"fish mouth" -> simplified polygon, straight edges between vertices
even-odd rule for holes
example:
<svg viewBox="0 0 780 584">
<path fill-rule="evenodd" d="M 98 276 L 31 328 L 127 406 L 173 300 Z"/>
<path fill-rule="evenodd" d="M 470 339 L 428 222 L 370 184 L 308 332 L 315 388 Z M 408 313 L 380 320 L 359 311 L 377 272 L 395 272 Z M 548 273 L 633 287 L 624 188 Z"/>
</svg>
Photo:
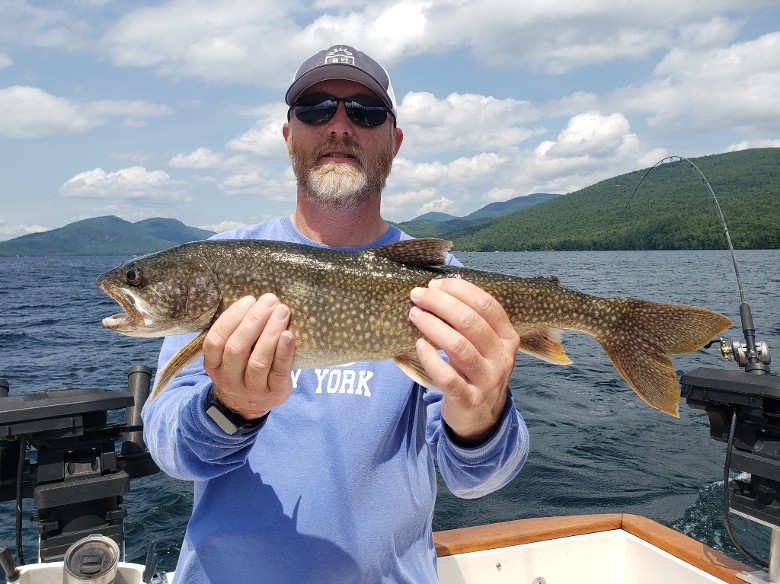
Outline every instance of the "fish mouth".
<svg viewBox="0 0 780 584">
<path fill-rule="evenodd" d="M 98 286 L 108 295 L 115 300 L 124 311 L 102 319 L 102 324 L 107 328 L 126 335 L 139 337 L 158 336 L 158 334 L 151 334 L 154 329 L 154 315 L 147 302 L 131 290 L 111 285 L 107 283 L 99 283 Z"/>
</svg>

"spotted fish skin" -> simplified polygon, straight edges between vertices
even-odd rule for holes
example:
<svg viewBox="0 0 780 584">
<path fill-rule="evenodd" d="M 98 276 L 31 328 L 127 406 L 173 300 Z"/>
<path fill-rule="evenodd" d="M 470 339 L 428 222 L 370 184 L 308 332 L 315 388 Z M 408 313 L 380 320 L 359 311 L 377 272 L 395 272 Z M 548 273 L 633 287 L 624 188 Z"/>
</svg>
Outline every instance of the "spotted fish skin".
<svg viewBox="0 0 780 584">
<path fill-rule="evenodd" d="M 421 333 L 409 322 L 410 292 L 414 287 L 425 287 L 433 278 L 461 278 L 474 283 L 495 297 L 505 310 L 520 337 L 521 351 L 557 364 L 571 363 L 561 344 L 561 329 L 583 331 L 598 340 L 622 377 L 647 404 L 677 416 L 679 393 L 675 371 L 667 355 L 695 351 L 731 325 L 730 319 L 701 307 L 649 302 L 631 298 L 601 298 L 565 288 L 554 277 L 524 278 L 446 265 L 445 254 L 451 242 L 430 238 L 403 241 L 362 251 L 346 252 L 283 242 L 256 240 L 211 240 L 186 244 L 130 261 L 101 275 L 96 284 L 119 303 L 126 313 L 103 319 L 104 326 L 130 336 L 161 336 L 184 333 L 198 333 L 157 375 L 153 396 L 201 352 L 204 336 L 216 318 L 235 301 L 247 295 L 259 296 L 270 291 L 291 308 L 290 328 L 296 341 L 295 367 L 320 367 L 356 361 L 393 359 L 414 379 L 431 388 L 432 383 L 418 361 L 414 346 Z"/>
</svg>

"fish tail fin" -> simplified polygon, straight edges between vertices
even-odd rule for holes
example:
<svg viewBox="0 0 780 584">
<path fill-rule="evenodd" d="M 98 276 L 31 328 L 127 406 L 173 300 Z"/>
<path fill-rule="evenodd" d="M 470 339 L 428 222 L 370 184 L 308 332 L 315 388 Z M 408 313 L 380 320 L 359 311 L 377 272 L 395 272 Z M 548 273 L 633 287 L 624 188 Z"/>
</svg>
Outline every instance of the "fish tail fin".
<svg viewBox="0 0 780 584">
<path fill-rule="evenodd" d="M 202 350 L 204 341 L 207 331 L 203 331 L 178 350 L 156 375 L 154 385 L 149 400 L 154 400 L 157 396 L 172 379 L 196 358 Z"/>
<path fill-rule="evenodd" d="M 663 304 L 628 298 L 612 300 L 627 304 L 620 310 L 621 316 L 617 327 L 607 327 L 605 331 L 594 335 L 601 345 L 617 370 L 639 397 L 651 406 L 679 418 L 679 388 L 676 373 L 668 355 L 690 352 L 699 349 L 733 324 L 728 318 L 714 311 L 694 306 Z"/>
</svg>

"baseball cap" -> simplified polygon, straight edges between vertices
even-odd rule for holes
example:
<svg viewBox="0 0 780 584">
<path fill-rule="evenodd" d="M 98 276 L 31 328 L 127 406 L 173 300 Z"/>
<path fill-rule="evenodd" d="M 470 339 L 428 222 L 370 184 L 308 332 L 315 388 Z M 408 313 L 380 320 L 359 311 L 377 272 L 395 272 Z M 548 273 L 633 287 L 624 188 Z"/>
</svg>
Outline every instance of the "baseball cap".
<svg viewBox="0 0 780 584">
<path fill-rule="evenodd" d="M 353 81 L 361 84 L 373 91 L 392 112 L 396 116 L 396 102 L 388 72 L 378 63 L 366 54 L 347 45 L 336 45 L 319 52 L 305 61 L 297 70 L 293 82 L 286 93 L 285 100 L 288 106 L 292 106 L 306 89 L 321 81 L 336 79 Z"/>
</svg>

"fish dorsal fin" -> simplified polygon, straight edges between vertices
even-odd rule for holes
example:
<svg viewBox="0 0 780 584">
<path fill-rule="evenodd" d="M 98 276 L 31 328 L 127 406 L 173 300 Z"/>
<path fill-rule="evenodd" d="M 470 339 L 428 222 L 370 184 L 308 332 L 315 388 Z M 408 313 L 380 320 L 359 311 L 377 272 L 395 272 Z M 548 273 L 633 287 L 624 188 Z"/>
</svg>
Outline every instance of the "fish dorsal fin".
<svg viewBox="0 0 780 584">
<path fill-rule="evenodd" d="M 378 256 L 401 263 L 418 267 L 441 266 L 446 264 L 445 252 L 450 250 L 452 242 L 436 238 L 420 238 L 418 239 L 404 240 L 372 248 L 368 251 Z"/>
<path fill-rule="evenodd" d="M 556 286 L 561 286 L 560 281 L 557 276 L 553 275 L 548 275 L 544 276 L 538 276 L 533 279 L 541 282 Z"/>
</svg>

